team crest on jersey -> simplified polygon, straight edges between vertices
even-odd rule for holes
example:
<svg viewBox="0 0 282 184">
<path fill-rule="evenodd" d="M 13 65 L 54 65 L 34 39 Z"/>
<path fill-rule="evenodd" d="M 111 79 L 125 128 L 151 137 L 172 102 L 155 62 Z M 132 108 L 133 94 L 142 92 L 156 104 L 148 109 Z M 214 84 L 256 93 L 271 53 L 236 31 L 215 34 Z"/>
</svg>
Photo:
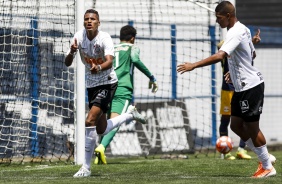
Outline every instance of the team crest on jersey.
<svg viewBox="0 0 282 184">
<path fill-rule="evenodd" d="M 249 105 L 247 100 L 243 100 L 245 101 L 240 101 L 240 104 L 242 113 L 244 113 L 249 110 Z"/>
<path fill-rule="evenodd" d="M 94 48 L 93 52 L 94 50 L 94 55 L 99 55 L 101 53 L 101 49 L 100 45 L 96 44 L 95 43 Z"/>
<path fill-rule="evenodd" d="M 224 107 L 223 111 L 226 112 L 230 112 L 230 108 L 228 106 L 224 106 Z"/>
</svg>

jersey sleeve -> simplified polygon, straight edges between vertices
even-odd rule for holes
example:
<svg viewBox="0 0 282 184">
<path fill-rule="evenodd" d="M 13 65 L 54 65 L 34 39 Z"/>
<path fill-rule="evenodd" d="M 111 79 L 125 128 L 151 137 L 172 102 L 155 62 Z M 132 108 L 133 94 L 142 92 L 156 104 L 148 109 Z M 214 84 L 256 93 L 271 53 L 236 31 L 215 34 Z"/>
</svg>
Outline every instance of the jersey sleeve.
<svg viewBox="0 0 282 184">
<path fill-rule="evenodd" d="M 143 63 L 140 59 L 140 49 L 136 46 L 132 46 L 131 51 L 131 58 L 134 65 L 139 70 L 148 77 L 148 78 L 152 76 L 151 72 L 149 70 Z"/>
<path fill-rule="evenodd" d="M 237 47 L 240 44 L 241 40 L 241 35 L 237 33 L 234 34 L 233 32 L 228 32 L 226 36 L 226 39 L 225 39 L 223 44 L 219 50 L 223 51 L 228 55 L 230 55 Z"/>
</svg>

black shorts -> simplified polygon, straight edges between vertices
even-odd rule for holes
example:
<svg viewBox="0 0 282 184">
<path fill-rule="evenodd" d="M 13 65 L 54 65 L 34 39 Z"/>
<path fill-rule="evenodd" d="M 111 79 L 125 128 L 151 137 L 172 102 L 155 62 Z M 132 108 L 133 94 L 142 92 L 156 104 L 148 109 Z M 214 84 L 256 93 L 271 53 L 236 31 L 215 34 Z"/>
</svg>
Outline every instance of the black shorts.
<svg viewBox="0 0 282 184">
<path fill-rule="evenodd" d="M 107 112 L 110 107 L 110 105 L 114 96 L 118 83 L 114 83 L 114 84 L 103 85 L 91 88 L 87 88 L 88 94 L 89 109 L 91 109 L 92 106 L 96 106 L 101 108 L 103 112 L 103 113 L 107 113 Z"/>
<path fill-rule="evenodd" d="M 262 112 L 263 105 L 264 99 L 264 83 L 262 83 L 248 90 L 240 92 L 234 92 L 234 94 L 231 101 L 231 115 L 234 116 L 240 117 L 246 122 L 252 122 L 257 121 L 260 119 L 260 115 Z"/>
</svg>

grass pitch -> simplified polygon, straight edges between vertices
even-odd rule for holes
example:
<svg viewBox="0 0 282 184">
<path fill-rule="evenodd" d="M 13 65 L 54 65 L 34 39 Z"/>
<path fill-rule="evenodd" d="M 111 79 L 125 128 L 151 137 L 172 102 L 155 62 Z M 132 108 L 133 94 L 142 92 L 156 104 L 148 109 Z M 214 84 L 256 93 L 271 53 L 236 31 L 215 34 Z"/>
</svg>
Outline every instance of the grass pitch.
<svg viewBox="0 0 282 184">
<path fill-rule="evenodd" d="M 250 154 L 254 157 L 250 160 L 237 160 L 231 161 L 227 160 L 223 160 L 216 156 L 196 158 L 192 155 L 188 155 L 189 159 L 147 159 L 143 157 L 134 158 L 107 158 L 108 164 L 106 165 L 92 165 L 92 173 L 91 177 L 85 178 L 72 178 L 73 174 L 81 167 L 77 165 L 70 165 L 49 163 L 44 165 L 35 164 L 13 165 L 0 165 L 0 183 L 7 184 L 29 184 L 33 183 L 40 184 L 78 184 L 96 183 L 111 184 L 115 183 L 124 184 L 145 184 L 149 183 L 160 184 L 168 183 L 177 184 L 183 183 L 208 184 L 263 184 L 282 183 L 282 151 L 270 151 L 277 159 L 275 166 L 278 175 L 275 177 L 260 179 L 253 179 L 249 177 L 255 172 L 257 165 L 257 160 L 254 154 Z"/>
</svg>

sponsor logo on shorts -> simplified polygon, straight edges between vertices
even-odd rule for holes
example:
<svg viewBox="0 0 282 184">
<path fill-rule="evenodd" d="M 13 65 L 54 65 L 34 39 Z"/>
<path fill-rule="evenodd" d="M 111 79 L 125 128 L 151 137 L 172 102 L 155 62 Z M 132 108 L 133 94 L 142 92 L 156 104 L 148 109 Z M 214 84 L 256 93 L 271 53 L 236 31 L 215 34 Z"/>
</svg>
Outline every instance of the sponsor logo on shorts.
<svg viewBox="0 0 282 184">
<path fill-rule="evenodd" d="M 249 109 L 249 105 L 247 100 L 243 100 L 245 101 L 240 101 L 240 104 L 242 113 L 244 113 L 248 111 Z"/>
<path fill-rule="evenodd" d="M 101 99 L 106 98 L 108 92 L 109 91 L 104 89 L 102 90 L 101 90 L 97 96 L 98 99 Z"/>
</svg>

